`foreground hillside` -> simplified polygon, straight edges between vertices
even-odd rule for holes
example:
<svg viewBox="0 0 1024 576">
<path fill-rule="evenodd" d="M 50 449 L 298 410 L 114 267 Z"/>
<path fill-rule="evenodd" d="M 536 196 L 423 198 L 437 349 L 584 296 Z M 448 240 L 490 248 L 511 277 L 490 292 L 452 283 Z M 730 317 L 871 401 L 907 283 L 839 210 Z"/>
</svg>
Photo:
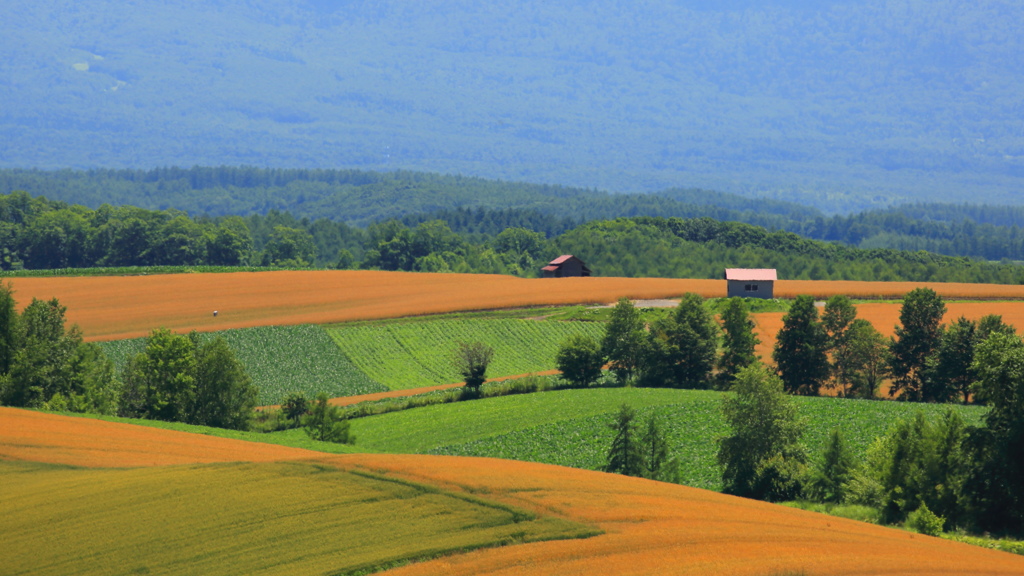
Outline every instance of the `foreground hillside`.
<svg viewBox="0 0 1024 576">
<path fill-rule="evenodd" d="M 143 336 L 159 326 L 178 331 L 189 330 L 212 331 L 243 327 L 310 323 L 319 324 L 474 310 L 567 304 L 608 303 L 622 297 L 645 299 L 675 297 L 690 291 L 706 297 L 725 297 L 726 281 L 652 278 L 598 278 L 528 279 L 496 275 L 385 272 L 371 271 L 283 271 L 210 274 L 182 274 L 118 277 L 10 278 L 19 305 L 26 306 L 33 298 L 48 299 L 56 297 L 68 308 L 68 321 L 80 325 L 87 340 L 111 340 Z M 1024 286 L 944 283 L 811 281 L 785 280 L 776 283 L 775 295 L 783 299 L 806 293 L 822 299 L 839 293 L 854 297 L 897 299 L 918 286 L 928 286 L 947 299 L 1024 299 Z"/>
<path fill-rule="evenodd" d="M 16 573 L 38 573 L 37 567 L 49 565 L 51 573 L 111 573 L 105 561 L 130 551 L 131 562 L 122 564 L 125 573 L 142 568 L 152 574 L 179 574 L 192 569 L 166 550 L 192 550 L 198 541 L 221 542 L 234 525 L 251 523 L 246 537 L 200 551 L 207 572 L 230 573 L 235 562 L 242 561 L 247 573 L 313 574 L 390 561 L 395 555 L 382 549 L 419 543 L 421 552 L 442 550 L 451 536 L 445 529 L 430 535 L 441 519 L 465 520 L 462 536 L 491 535 L 475 542 L 506 543 L 397 568 L 395 574 L 719 574 L 764 576 L 784 573 L 829 574 L 1018 574 L 1024 571 L 1024 558 L 914 534 L 689 488 L 627 477 L 527 463 L 473 458 L 383 455 L 329 456 L 301 450 L 10 409 L 0 409 L 0 473 L 6 477 L 2 495 L 4 532 L 20 538 L 4 564 Z M 398 516 L 385 523 L 353 522 L 324 513 L 345 500 L 352 484 L 395 497 L 359 506 L 403 506 L 402 491 L 417 493 L 413 500 L 434 503 L 414 511 L 430 522 L 411 523 Z M 199 508 L 215 506 L 222 512 L 191 517 L 191 523 L 157 522 L 124 508 L 126 500 L 103 482 L 115 478 L 156 493 Z M 302 530 L 289 529 L 267 510 L 273 506 L 220 487 L 256 477 L 267 494 L 309 518 L 326 519 L 317 538 Z M 74 539 L 54 548 L 47 533 L 28 531 L 42 518 L 63 518 L 62 531 L 101 525 L 105 538 L 77 551 Z M 510 537 L 494 537 L 494 528 L 515 509 L 522 523 Z M 604 533 L 587 538 L 516 544 L 536 537 L 531 525 L 540 525 L 540 537 L 558 537 L 552 527 L 562 529 L 561 537 Z M 73 520 L 66 515 L 64 486 L 95 498 L 75 503 Z M 458 512 L 467 506 L 492 519 L 473 521 Z M 210 489 L 200 496 L 188 488 L 196 478 Z M 301 551 L 318 552 L 320 563 L 303 562 Z M 172 521 L 187 514 L 178 508 Z M 32 507 L 17 504 L 28 498 Z M 146 542 L 160 545 L 131 547 Z"/>
</svg>

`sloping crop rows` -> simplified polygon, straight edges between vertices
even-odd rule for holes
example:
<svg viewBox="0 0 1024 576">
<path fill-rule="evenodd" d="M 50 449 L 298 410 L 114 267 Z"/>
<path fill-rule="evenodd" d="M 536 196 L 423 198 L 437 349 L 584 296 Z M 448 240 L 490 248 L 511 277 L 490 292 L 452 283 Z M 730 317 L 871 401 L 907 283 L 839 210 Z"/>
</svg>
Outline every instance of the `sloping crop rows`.
<svg viewBox="0 0 1024 576">
<path fill-rule="evenodd" d="M 489 378 L 543 371 L 555 368 L 555 355 L 560 344 L 572 334 L 586 334 L 598 339 L 603 335 L 604 325 L 599 323 L 542 321 L 515 319 L 440 319 L 433 320 L 333 327 L 326 330 L 353 364 L 374 380 L 396 390 L 456 382 L 462 380 L 452 362 L 459 342 L 480 341 L 494 348 L 494 357 L 487 374 Z"/>
<path fill-rule="evenodd" d="M 386 387 L 368 377 L 350 362 L 321 327 L 310 325 L 298 325 L 229 330 L 217 333 L 226 340 L 248 371 L 259 391 L 258 403 L 262 405 L 279 404 L 291 393 L 303 393 L 312 398 L 322 392 L 331 397 L 346 396 L 387 391 Z M 144 350 L 145 338 L 100 343 L 110 358 L 122 369 L 130 356 Z M 202 334 L 201 339 L 207 340 L 213 338 L 215 334 Z"/>
</svg>

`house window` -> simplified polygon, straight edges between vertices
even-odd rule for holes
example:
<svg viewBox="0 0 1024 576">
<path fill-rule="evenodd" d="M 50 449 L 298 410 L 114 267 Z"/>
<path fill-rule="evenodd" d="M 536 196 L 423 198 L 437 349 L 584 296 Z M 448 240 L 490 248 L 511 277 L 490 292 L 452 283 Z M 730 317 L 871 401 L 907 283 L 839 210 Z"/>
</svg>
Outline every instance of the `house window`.
<svg viewBox="0 0 1024 576">
<path fill-rule="evenodd" d="M 750 292 L 758 291 L 758 285 L 756 284 L 748 284 L 746 285 L 745 286 L 745 291 Z"/>
</svg>

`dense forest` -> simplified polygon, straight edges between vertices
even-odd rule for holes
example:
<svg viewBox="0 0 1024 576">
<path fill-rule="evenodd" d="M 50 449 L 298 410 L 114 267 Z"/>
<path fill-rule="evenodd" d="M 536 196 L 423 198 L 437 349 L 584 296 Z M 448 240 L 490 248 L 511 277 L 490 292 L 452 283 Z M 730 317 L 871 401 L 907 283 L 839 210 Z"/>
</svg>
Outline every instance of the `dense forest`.
<svg viewBox="0 0 1024 576">
<path fill-rule="evenodd" d="M 56 0 L 12 6 L 0 24 L 0 50 L 6 69 L 0 81 L 0 166 L 30 168 L 251 164 L 263 166 L 418 170 L 636 192 L 678 187 L 700 187 L 798 200 L 828 210 L 859 210 L 918 200 L 1018 203 L 1024 153 L 1020 109 L 1023 5 L 1002 0 L 651 1 L 638 4 L 607 0 L 567 2 L 446 0 L 426 3 L 356 0 L 229 0 L 196 6 L 162 0 L 147 0 L 131 11 L 113 0 Z"/>
<path fill-rule="evenodd" d="M 334 221 L 355 228 L 394 218 L 411 227 L 430 220 L 444 220 L 456 233 L 496 235 L 509 226 L 539 231 L 550 239 L 588 221 L 637 216 L 693 218 L 707 217 L 722 221 L 744 222 L 774 230 L 790 231 L 810 239 L 832 241 L 863 248 L 888 248 L 929 252 L 988 260 L 1024 260 L 1024 207 L 929 203 L 909 204 L 851 214 L 826 215 L 819 210 L 795 203 L 698 189 L 671 189 L 651 194 L 614 194 L 588 189 L 509 182 L 405 171 L 375 172 L 352 170 L 285 170 L 222 166 L 144 170 L 0 170 L 0 194 L 24 189 L 31 194 L 97 209 L 103 204 L 128 205 L 155 210 L 179 209 L 194 215 L 285 218 L 277 224 L 295 228 L 301 219 Z M 360 243 L 350 240 L 329 247 L 326 240 L 317 242 L 319 263 L 335 257 L 338 249 L 345 248 L 358 256 Z M 261 250 L 269 232 L 253 231 L 256 247 Z M 324 236 L 327 223 L 321 223 L 314 235 Z M 348 238 L 354 233 L 338 228 Z"/>
<path fill-rule="evenodd" d="M 866 249 L 808 239 L 791 232 L 708 218 L 671 218 L 643 216 L 592 221 L 558 233 L 568 221 L 553 219 L 535 211 L 455 210 L 451 219 L 391 219 L 361 228 L 323 218 L 312 220 L 277 211 L 246 216 L 194 217 L 176 209 L 152 210 L 131 206 L 89 208 L 17 192 L 0 196 L 0 267 L 6 270 L 152 266 L 247 266 L 360 268 L 413 271 L 499 273 L 535 277 L 540 267 L 559 254 L 572 253 L 582 257 L 599 276 L 717 278 L 725 267 L 775 267 L 783 278 L 808 279 L 891 280 L 1024 283 L 1024 267 L 1011 263 L 998 264 L 919 251 Z"/>
</svg>

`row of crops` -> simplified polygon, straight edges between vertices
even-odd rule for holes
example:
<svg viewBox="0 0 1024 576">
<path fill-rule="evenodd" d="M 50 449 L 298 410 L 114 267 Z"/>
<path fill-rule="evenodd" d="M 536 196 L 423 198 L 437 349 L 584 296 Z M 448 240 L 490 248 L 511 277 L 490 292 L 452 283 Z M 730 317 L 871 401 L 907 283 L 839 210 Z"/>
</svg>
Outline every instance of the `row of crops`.
<svg viewBox="0 0 1024 576">
<path fill-rule="evenodd" d="M 199 334 L 204 341 L 218 335 L 225 339 L 245 366 L 259 390 L 260 405 L 279 404 L 291 393 L 300 393 L 313 397 L 324 392 L 331 398 L 452 383 L 462 380 L 452 364 L 453 354 L 460 341 L 481 341 L 493 347 L 496 354 L 487 375 L 493 378 L 554 369 L 557 347 L 571 334 L 581 333 L 600 338 L 603 332 L 603 323 L 542 321 L 518 319 L 470 318 L 441 318 L 443 319 L 342 326 L 325 328 L 313 325 L 260 327 Z M 105 342 L 101 345 L 120 371 L 131 356 L 144 350 L 145 338 Z"/>
<path fill-rule="evenodd" d="M 351 362 L 370 378 L 394 390 L 409 389 L 461 381 L 452 360 L 459 342 L 479 341 L 494 347 L 494 359 L 488 371 L 488 377 L 510 376 L 553 369 L 558 346 L 571 335 L 581 333 L 600 339 L 605 329 L 603 323 L 541 321 L 521 319 L 448 318 L 444 319 L 330 327 L 327 331 Z"/>
<path fill-rule="evenodd" d="M 220 335 L 226 340 L 248 371 L 259 391 L 259 404 L 264 405 L 281 403 L 290 393 L 302 393 L 309 397 L 324 393 L 331 397 L 347 396 L 386 391 L 387 387 L 371 379 L 350 362 L 321 327 L 311 325 L 246 328 L 199 335 L 204 340 Z M 127 362 L 129 357 L 143 351 L 146 339 L 131 339 L 101 343 L 104 349 L 120 371 Z"/>
</svg>

